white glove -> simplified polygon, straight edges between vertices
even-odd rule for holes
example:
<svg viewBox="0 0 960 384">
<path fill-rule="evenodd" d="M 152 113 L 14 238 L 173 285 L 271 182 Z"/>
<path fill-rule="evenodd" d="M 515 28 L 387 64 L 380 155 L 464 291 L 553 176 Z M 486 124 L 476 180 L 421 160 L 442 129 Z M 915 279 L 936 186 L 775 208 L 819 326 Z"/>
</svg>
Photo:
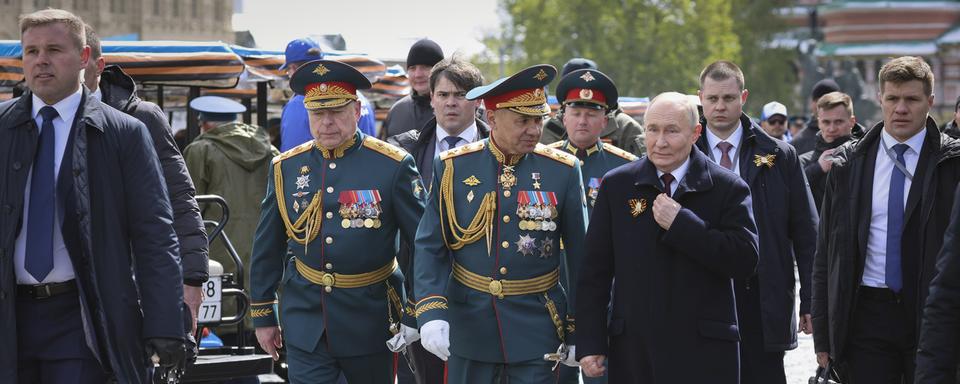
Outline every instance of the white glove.
<svg viewBox="0 0 960 384">
<path fill-rule="evenodd" d="M 401 329 L 400 333 L 402 334 L 405 341 L 406 345 L 409 345 L 421 338 L 420 334 L 417 329 L 401 324 Z"/>
<path fill-rule="evenodd" d="M 579 367 L 580 365 L 576 358 L 575 349 L 575 345 L 568 345 L 566 349 L 567 349 L 567 354 L 565 359 L 559 362 L 569 367 Z"/>
<path fill-rule="evenodd" d="M 444 320 L 431 320 L 422 326 L 420 330 L 421 341 L 424 348 L 445 362 L 450 355 L 449 348 L 450 344 L 449 337 L 449 323 Z"/>
<path fill-rule="evenodd" d="M 399 352 L 414 342 L 420 339 L 419 332 L 415 329 L 402 324 L 399 332 L 386 342 L 388 349 L 392 352 Z"/>
</svg>

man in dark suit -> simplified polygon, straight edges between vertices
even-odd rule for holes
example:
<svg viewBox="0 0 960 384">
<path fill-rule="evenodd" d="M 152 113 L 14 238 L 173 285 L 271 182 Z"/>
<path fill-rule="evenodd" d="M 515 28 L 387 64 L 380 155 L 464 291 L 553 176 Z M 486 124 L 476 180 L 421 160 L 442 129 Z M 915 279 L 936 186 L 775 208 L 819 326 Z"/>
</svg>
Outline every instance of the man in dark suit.
<svg viewBox="0 0 960 384">
<path fill-rule="evenodd" d="M 960 175 L 960 143 L 942 133 L 928 113 L 934 101 L 933 91 L 934 75 L 929 65 L 919 57 L 899 57 L 882 66 L 878 76 L 883 121 L 868 131 L 862 139 L 839 148 L 826 181 L 819 236 L 814 264 L 812 308 L 815 348 L 819 365 L 825 366 L 830 358 L 848 375 L 844 383 L 913 383 L 918 319 L 926 297 L 953 203 L 953 193 Z"/>
<path fill-rule="evenodd" d="M 758 229 L 760 257 L 756 274 L 734 281 L 741 338 L 742 384 L 787 384 L 783 362 L 785 351 L 798 347 L 797 328 L 808 334 L 812 331 L 810 320 L 810 278 L 816 239 L 817 213 L 796 151 L 787 143 L 772 138 L 741 110 L 748 96 L 742 71 L 733 62 L 717 61 L 705 67 L 700 76 L 700 98 L 704 111 L 702 121 L 706 131 L 697 142 L 698 149 L 711 160 L 740 176 L 750 187 L 755 221 Z M 796 314 L 795 277 L 795 262 L 799 272 L 800 288 L 799 314 Z"/>
<path fill-rule="evenodd" d="M 585 374 L 590 377 L 604 374 L 604 361 L 609 357 L 610 383 L 739 383 L 738 326 L 732 279 L 742 279 L 754 274 L 758 258 L 757 230 L 752 218 L 750 191 L 743 180 L 712 162 L 693 147 L 701 131 L 696 107 L 682 94 L 670 92 L 658 96 L 651 103 L 645 115 L 647 157 L 612 170 L 603 178 L 587 234 L 587 255 L 580 267 L 577 303 L 579 337 L 577 357 Z M 607 317 L 611 283 L 616 277 L 617 291 L 631 294 L 615 294 L 609 323 Z"/>
<path fill-rule="evenodd" d="M 434 166 L 433 162 L 439 153 L 487 138 L 489 134 L 489 128 L 486 123 L 476 117 L 478 100 L 468 100 L 464 97 L 468 91 L 482 85 L 483 77 L 479 69 L 470 63 L 455 57 L 443 60 L 433 66 L 429 76 L 430 102 L 435 116 L 424 125 L 388 138 L 387 142 L 401 147 L 413 156 L 425 185 L 429 186 Z M 411 353 L 405 356 L 416 369 L 416 381 L 420 383 L 438 383 L 443 381 L 444 369 L 444 362 L 424 349 L 419 341 L 412 344 Z M 412 255 L 411 244 L 403 243 L 398 258 L 402 265 L 407 265 L 405 276 L 412 276 L 413 262 L 406 262 Z M 414 375 L 408 372 L 405 367 L 399 366 L 398 376 L 400 384 L 413 383 L 410 377 Z M 413 292 L 414 278 L 407 278 L 405 282 L 407 292 Z M 412 311 L 415 304 L 408 295 L 407 307 Z M 404 320 L 413 322 L 409 326 L 416 327 L 415 318 L 409 317 Z"/>
<path fill-rule="evenodd" d="M 960 205 L 954 204 L 949 226 L 945 233 L 943 246 L 938 257 L 936 277 L 931 282 L 929 294 L 924 310 L 916 361 L 916 383 L 952 384 L 957 382 L 958 365 L 960 353 L 960 303 L 960 242 Z M 960 187 L 954 197 L 954 201 L 960 199 Z"/>
<path fill-rule="evenodd" d="M 146 128 L 138 121 L 94 99 L 81 84 L 81 72 L 90 56 L 81 19 L 63 10 L 47 9 L 20 17 L 24 75 L 29 91 L 19 98 L 0 104 L 0 199 L 5 214 L 0 222 L 0 339 L 6 343 L 0 351 L 0 377 L 9 382 L 32 383 L 103 383 L 110 380 L 125 383 L 147 383 L 151 355 L 158 355 L 161 366 L 173 366 L 183 358 L 182 281 L 176 237 L 172 224 L 172 211 L 157 157 Z"/>
</svg>

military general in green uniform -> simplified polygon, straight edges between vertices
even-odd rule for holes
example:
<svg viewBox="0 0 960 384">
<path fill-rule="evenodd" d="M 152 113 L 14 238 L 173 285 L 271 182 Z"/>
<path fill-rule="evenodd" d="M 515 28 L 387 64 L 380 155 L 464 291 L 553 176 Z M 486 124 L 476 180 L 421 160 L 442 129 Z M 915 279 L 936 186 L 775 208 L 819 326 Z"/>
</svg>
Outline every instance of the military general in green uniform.
<svg viewBox="0 0 960 384">
<path fill-rule="evenodd" d="M 645 151 L 645 136 L 643 127 L 629 115 L 618 107 L 609 109 L 607 122 L 601 132 L 599 137 L 606 144 L 618 147 L 641 157 Z M 562 101 L 560 111 L 553 117 L 545 121 L 544 128 L 540 142 L 548 144 L 565 139 L 568 134 L 563 117 L 566 109 Z M 582 58 L 573 58 L 565 64 L 561 73 L 561 78 L 566 78 L 571 72 L 586 69 L 597 70 L 597 64 L 591 60 Z M 559 91 L 555 94 L 558 98 L 563 95 Z M 610 101 L 616 102 L 616 98 Z"/>
<path fill-rule="evenodd" d="M 356 125 L 361 112 L 356 90 L 370 87 L 369 81 L 353 67 L 335 61 L 317 60 L 303 65 L 291 78 L 292 89 L 303 95 L 314 140 L 285 152 L 273 160 L 253 249 L 251 272 L 251 312 L 260 346 L 277 358 L 276 350 L 282 345 L 281 330 L 286 343 L 290 382 L 295 383 L 335 383 L 341 371 L 351 384 L 376 383 L 393 383 L 393 355 L 384 343 L 400 330 L 403 300 L 402 275 L 395 259 L 397 235 L 412 242 L 423 208 L 424 190 L 412 157 L 400 149 L 359 132 Z"/>
<path fill-rule="evenodd" d="M 574 286 L 561 286 L 560 267 L 564 262 L 573 282 L 581 259 L 587 218 L 579 161 L 572 155 L 539 144 L 543 117 L 549 112 L 544 87 L 556 76 L 556 69 L 548 65 L 537 65 L 491 84 L 471 90 L 465 97 L 484 100 L 492 137 L 441 153 L 434 165 L 430 199 L 418 229 L 415 249 L 416 311 L 424 348 L 448 362 L 448 383 L 496 383 L 505 378 L 509 383 L 552 383 L 556 381 L 555 362 L 546 360 L 544 355 L 561 351 L 551 358 L 575 365 L 572 354 L 574 342 Z M 565 257 L 560 251 L 561 238 L 566 249 Z"/>
<path fill-rule="evenodd" d="M 604 74 L 594 69 L 582 69 L 571 72 L 562 78 L 558 84 L 556 96 L 564 111 L 562 117 L 567 139 L 550 144 L 549 147 L 558 149 L 577 156 L 581 162 L 581 170 L 586 196 L 588 211 L 592 211 L 599 190 L 600 182 L 604 175 L 612 169 L 638 159 L 635 155 L 612 145 L 603 142 L 600 137 L 608 121 L 608 113 L 617 109 L 618 90 L 612 80 Z M 571 367 L 561 367 L 559 384 L 578 384 L 578 369 Z M 593 378 L 584 376 L 583 382 L 587 384 L 600 384 L 606 382 L 606 376 Z"/>
</svg>

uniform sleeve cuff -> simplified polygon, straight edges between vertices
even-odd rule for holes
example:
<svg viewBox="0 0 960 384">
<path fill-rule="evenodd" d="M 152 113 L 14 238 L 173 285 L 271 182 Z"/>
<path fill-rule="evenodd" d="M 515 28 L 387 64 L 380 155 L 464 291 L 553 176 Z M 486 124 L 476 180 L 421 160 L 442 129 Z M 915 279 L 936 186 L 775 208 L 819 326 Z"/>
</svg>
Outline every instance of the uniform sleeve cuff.
<svg viewBox="0 0 960 384">
<path fill-rule="evenodd" d="M 277 312 L 277 300 L 271 301 L 257 302 L 251 303 L 250 316 L 255 327 L 267 327 L 279 325 L 279 322 Z"/>
<path fill-rule="evenodd" d="M 446 320 L 445 317 L 446 311 L 448 307 L 446 297 L 440 296 L 428 296 L 417 302 L 415 306 L 414 315 L 421 326 L 432 320 Z"/>
<path fill-rule="evenodd" d="M 568 315 L 565 320 L 565 343 L 571 345 L 575 344 L 575 339 L 576 329 L 575 318 Z"/>
</svg>

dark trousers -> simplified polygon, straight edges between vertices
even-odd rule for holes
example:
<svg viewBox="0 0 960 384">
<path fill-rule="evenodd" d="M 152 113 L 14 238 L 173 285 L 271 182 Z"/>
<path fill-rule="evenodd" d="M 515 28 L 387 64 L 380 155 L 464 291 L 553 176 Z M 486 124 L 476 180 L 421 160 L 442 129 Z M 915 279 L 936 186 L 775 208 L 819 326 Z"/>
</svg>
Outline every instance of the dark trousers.
<svg viewBox="0 0 960 384">
<path fill-rule="evenodd" d="M 314 351 L 306 351 L 286 343 L 287 352 L 288 378 L 291 384 L 336 384 L 343 375 L 350 384 L 394 384 L 394 354 L 389 352 L 384 345 L 384 352 L 354 357 L 333 357 L 326 348 L 326 335 L 324 335 Z"/>
<path fill-rule="evenodd" d="M 764 346 L 758 277 L 755 275 L 747 280 L 739 279 L 734 282 L 738 317 L 738 325 L 741 337 L 740 344 L 741 384 L 786 384 L 785 370 L 783 365 L 784 351 L 766 351 Z"/>
<path fill-rule="evenodd" d="M 843 370 L 847 376 L 846 384 L 911 384 L 914 378 L 916 345 L 914 328 L 909 325 L 908 317 L 909 309 L 888 289 L 861 287 L 849 330 L 850 334 L 844 356 Z"/>
<path fill-rule="evenodd" d="M 75 291 L 43 299 L 18 297 L 16 303 L 17 333 L 17 367 L 18 383 L 45 383 L 89 383 L 103 384 L 107 379 L 107 374 L 88 347 L 83 331 L 79 297 Z"/>
<path fill-rule="evenodd" d="M 556 384 L 558 380 L 558 374 L 551 369 L 555 363 L 539 359 L 508 364 L 481 362 L 467 359 L 451 354 L 448 360 L 448 384 Z"/>
<path fill-rule="evenodd" d="M 400 354 L 397 370 L 397 380 L 398 384 L 440 384 L 444 383 L 444 379 L 445 363 L 437 357 L 422 347 L 421 341 L 416 341 L 408 349 L 406 355 Z M 416 370 L 416 374 L 410 371 L 408 364 L 404 360 L 409 358 L 409 364 L 414 366 Z"/>
</svg>

